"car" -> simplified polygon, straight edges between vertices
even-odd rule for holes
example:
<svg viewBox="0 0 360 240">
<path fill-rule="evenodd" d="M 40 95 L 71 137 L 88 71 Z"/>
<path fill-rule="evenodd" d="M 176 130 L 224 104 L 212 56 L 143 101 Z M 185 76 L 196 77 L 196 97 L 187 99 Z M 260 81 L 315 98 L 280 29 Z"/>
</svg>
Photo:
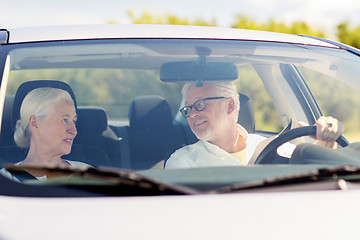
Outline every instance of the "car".
<svg viewBox="0 0 360 240">
<path fill-rule="evenodd" d="M 360 195 L 359 185 L 360 167 L 359 117 L 360 105 L 360 50 L 334 41 L 315 37 L 229 28 L 164 25 L 125 25 L 107 24 L 17 28 L 0 30 L 0 117 L 1 121 L 0 144 L 0 165 L 10 171 L 22 173 L 29 169 L 14 164 L 26 158 L 27 149 L 16 146 L 13 138 L 15 125 L 20 115 L 20 105 L 25 95 L 33 89 L 46 86 L 64 89 L 72 96 L 77 108 L 77 134 L 70 153 L 63 158 L 83 162 L 91 166 L 86 168 L 32 167 L 70 176 L 38 181 L 26 176 L 18 182 L 0 174 L 0 239 L 182 239 L 277 239 L 356 238 Z M 244 166 L 204 167 L 184 169 L 164 169 L 167 159 L 178 149 L 198 141 L 179 110 L 185 105 L 180 92 L 185 82 L 193 82 L 200 86 L 209 81 L 233 81 L 238 88 L 240 101 L 239 123 L 250 133 L 256 133 L 271 140 L 255 156 L 255 164 Z M 337 139 L 338 148 L 330 149 L 314 145 L 315 121 L 324 114 L 334 116 L 345 124 L 345 133 Z M 291 158 L 281 157 L 277 149 L 288 141 L 296 147 Z M 305 122 L 309 127 L 298 127 L 299 122 Z"/>
</svg>

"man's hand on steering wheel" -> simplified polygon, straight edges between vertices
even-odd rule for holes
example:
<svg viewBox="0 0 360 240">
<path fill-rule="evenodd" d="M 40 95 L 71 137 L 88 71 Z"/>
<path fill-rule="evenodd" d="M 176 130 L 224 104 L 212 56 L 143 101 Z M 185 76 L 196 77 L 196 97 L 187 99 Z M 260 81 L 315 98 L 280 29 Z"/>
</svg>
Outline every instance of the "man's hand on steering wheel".
<svg viewBox="0 0 360 240">
<path fill-rule="evenodd" d="M 277 155 L 276 151 L 278 147 L 287 142 L 296 138 L 304 136 L 313 136 L 316 140 L 316 144 L 327 147 L 334 148 L 336 147 L 336 142 L 340 144 L 343 147 L 347 146 L 348 142 L 341 134 L 344 129 L 343 124 L 338 120 L 331 117 L 320 117 L 314 126 L 302 127 L 308 124 L 300 123 L 298 128 L 292 129 L 283 133 L 272 139 L 268 142 L 262 146 L 257 146 L 260 147 L 259 151 L 254 151 L 258 153 L 253 155 L 250 161 L 256 164 L 272 164 Z"/>
<path fill-rule="evenodd" d="M 336 148 L 337 146 L 336 141 L 340 136 L 343 133 L 344 129 L 343 123 L 336 119 L 332 117 L 329 117 L 321 116 L 316 122 L 314 125 L 316 128 L 315 144 L 326 147 L 331 148 Z M 305 122 L 300 122 L 298 123 L 299 127 L 308 126 Z"/>
</svg>

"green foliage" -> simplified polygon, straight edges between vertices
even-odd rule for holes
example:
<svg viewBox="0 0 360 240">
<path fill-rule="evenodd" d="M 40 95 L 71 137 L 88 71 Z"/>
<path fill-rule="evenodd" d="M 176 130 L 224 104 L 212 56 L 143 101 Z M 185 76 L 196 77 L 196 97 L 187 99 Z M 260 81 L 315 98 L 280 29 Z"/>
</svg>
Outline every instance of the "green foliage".
<svg viewBox="0 0 360 240">
<path fill-rule="evenodd" d="M 287 25 L 283 22 L 277 22 L 273 20 L 271 20 L 267 23 L 258 23 L 253 19 L 250 17 L 243 15 L 240 14 L 235 16 L 235 21 L 232 25 L 231 27 L 234 28 L 246 29 L 257 30 L 277 32 L 283 33 L 307 35 L 321 37 L 325 37 L 325 34 L 323 32 L 312 29 L 304 22 L 295 22 L 289 25 Z"/>
<path fill-rule="evenodd" d="M 185 25 L 206 26 L 216 26 L 216 21 L 214 20 L 210 21 L 212 22 L 207 22 L 201 19 L 196 19 L 190 20 L 187 18 L 181 18 L 176 16 L 172 14 L 160 15 L 155 15 L 145 11 L 140 16 L 136 16 L 134 12 L 130 9 L 129 8 L 128 13 L 128 14 L 131 19 L 132 23 L 137 24 L 158 24 L 179 25 Z"/>
<path fill-rule="evenodd" d="M 260 23 L 248 16 L 241 14 L 234 15 L 234 23 L 229 27 L 244 29 L 268 31 L 292 34 L 298 34 L 326 38 L 326 35 L 323 31 L 312 28 L 305 22 L 294 22 L 290 24 L 286 24 L 283 22 L 278 22 L 271 19 L 265 23 Z M 129 8 L 128 14 L 133 24 L 159 24 L 182 25 L 211 26 L 216 26 L 216 19 L 212 19 L 211 21 L 207 21 L 200 19 L 195 19 L 181 18 L 172 14 L 158 15 L 147 12 L 144 12 L 138 16 Z M 343 22 L 337 25 L 336 34 L 338 41 L 360 49 L 360 26 L 350 29 L 348 22 Z M 115 23 L 115 21 L 109 21 L 109 23 Z"/>
<path fill-rule="evenodd" d="M 347 22 L 343 22 L 337 25 L 337 36 L 339 41 L 345 44 L 358 48 L 360 48 L 360 26 L 350 29 L 349 28 L 349 23 Z"/>
<path fill-rule="evenodd" d="M 324 115 L 334 117 L 342 121 L 345 126 L 344 136 L 348 136 L 352 137 L 356 136 L 358 142 L 360 139 L 360 124 L 359 126 L 360 118 L 360 109 L 355 106 L 359 106 L 360 100 L 360 96 L 359 91 L 337 80 L 325 75 L 305 69 L 300 66 L 300 71 L 303 76 L 307 81 L 308 86 L 312 89 L 317 91 L 312 91 L 321 110 Z M 326 86 L 326 91 L 319 91 L 324 87 L 322 86 Z"/>
<path fill-rule="evenodd" d="M 282 22 L 278 22 L 271 20 L 267 23 L 259 23 L 250 17 L 243 15 L 239 14 L 234 16 L 234 22 L 231 26 L 232 28 L 236 28 L 258 30 L 278 32 L 285 33 L 294 34 L 311 35 L 309 36 L 325 37 L 325 34 L 321 31 L 314 30 L 310 27 L 304 22 L 295 22 L 289 25 Z M 214 19 L 210 21 L 205 21 L 201 19 L 194 19 L 190 20 L 187 18 L 181 18 L 177 16 L 170 14 L 162 15 L 158 15 L 152 14 L 148 12 L 144 12 L 138 16 L 131 10 L 128 10 L 128 14 L 133 24 L 158 24 L 181 25 L 211 26 L 216 26 L 216 20 Z M 108 23 L 114 23 L 113 21 Z"/>
<path fill-rule="evenodd" d="M 256 72 L 251 65 L 244 65 L 239 67 L 239 75 L 238 79 L 235 84 L 237 85 L 238 92 L 244 93 L 251 99 L 257 99 L 252 101 L 254 109 L 257 110 L 253 113 L 255 114 L 256 129 L 264 131 L 279 132 L 283 128 L 279 117 L 270 97 L 266 91 L 260 78 Z"/>
</svg>

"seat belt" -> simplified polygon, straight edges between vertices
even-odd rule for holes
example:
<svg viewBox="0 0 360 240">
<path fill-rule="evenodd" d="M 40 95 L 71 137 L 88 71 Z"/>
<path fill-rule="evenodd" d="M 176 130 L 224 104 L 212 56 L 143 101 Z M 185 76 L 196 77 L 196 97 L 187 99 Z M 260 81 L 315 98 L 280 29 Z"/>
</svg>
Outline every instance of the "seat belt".
<svg viewBox="0 0 360 240">
<path fill-rule="evenodd" d="M 119 135 L 121 155 L 121 164 L 122 168 L 129 169 L 131 169 L 130 152 L 129 140 L 128 135 L 128 127 L 119 127 L 121 128 L 117 128 Z"/>
<path fill-rule="evenodd" d="M 247 165 L 254 165 L 256 160 L 257 160 L 257 158 L 264 149 L 271 141 L 277 137 L 277 135 L 272 137 L 271 137 L 264 140 L 258 144 L 254 151 L 252 156 L 251 156 L 250 160 Z"/>
<path fill-rule="evenodd" d="M 274 136 L 270 137 L 263 141 L 259 143 L 257 147 L 256 147 L 250 160 L 248 163 L 248 165 L 254 165 L 257 158 L 267 145 L 273 140 L 282 134 L 290 130 L 291 128 L 292 123 L 292 119 L 291 118 L 287 126 L 278 134 Z"/>
</svg>

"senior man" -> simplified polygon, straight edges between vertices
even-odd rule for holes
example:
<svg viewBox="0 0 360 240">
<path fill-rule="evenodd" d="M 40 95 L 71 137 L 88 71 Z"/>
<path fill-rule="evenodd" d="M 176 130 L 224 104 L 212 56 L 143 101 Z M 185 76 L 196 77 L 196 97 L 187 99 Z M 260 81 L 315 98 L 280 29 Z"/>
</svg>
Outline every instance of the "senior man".
<svg viewBox="0 0 360 240">
<path fill-rule="evenodd" d="M 240 106 L 238 94 L 234 83 L 229 81 L 221 82 L 208 82 L 199 87 L 194 83 L 188 83 L 184 85 L 182 92 L 183 97 L 185 100 L 185 106 L 180 110 L 183 116 L 186 117 L 192 131 L 197 137 L 200 140 L 194 144 L 183 147 L 174 152 L 166 162 L 165 169 L 180 168 L 223 166 L 247 165 L 258 144 L 267 138 L 257 134 L 250 134 L 240 125 L 237 122 Z M 335 148 L 336 144 L 335 140 L 342 134 L 344 128 L 341 122 L 331 117 L 320 117 L 315 124 L 316 128 L 316 144 L 331 148 Z M 294 149 L 294 145 L 290 144 L 284 144 L 279 151 L 286 157 L 290 157 Z"/>
</svg>

